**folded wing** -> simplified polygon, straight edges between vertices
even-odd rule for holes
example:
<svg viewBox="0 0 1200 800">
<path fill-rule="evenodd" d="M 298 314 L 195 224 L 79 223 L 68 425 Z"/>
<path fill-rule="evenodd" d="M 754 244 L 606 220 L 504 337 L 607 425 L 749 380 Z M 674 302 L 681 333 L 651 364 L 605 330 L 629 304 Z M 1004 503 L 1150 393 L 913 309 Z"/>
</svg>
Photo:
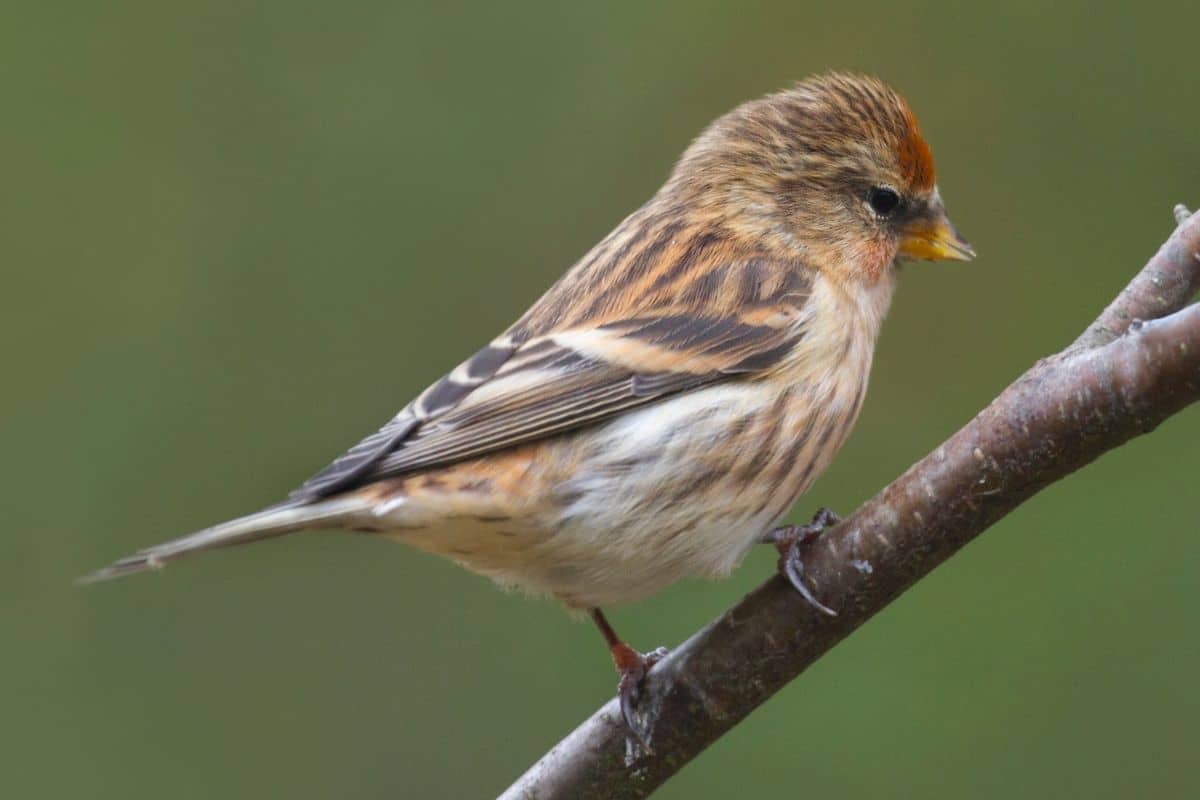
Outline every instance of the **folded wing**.
<svg viewBox="0 0 1200 800">
<path fill-rule="evenodd" d="M 498 339 L 424 392 L 379 431 L 365 439 L 291 495 L 294 501 L 315 499 L 376 480 L 467 459 L 585 426 L 683 391 L 726 380 L 747 379 L 770 370 L 788 356 L 804 334 L 799 308 L 787 304 L 773 310 L 759 305 L 748 314 L 709 315 L 693 310 L 669 309 L 582 329 L 566 330 L 517 342 L 511 336 Z"/>
</svg>

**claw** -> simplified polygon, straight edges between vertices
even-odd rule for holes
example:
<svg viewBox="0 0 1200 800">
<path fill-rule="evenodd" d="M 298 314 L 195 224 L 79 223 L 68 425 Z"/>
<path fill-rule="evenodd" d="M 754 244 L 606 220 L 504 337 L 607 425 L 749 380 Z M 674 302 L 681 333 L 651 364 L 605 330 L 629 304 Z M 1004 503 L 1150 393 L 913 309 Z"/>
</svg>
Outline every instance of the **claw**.
<svg viewBox="0 0 1200 800">
<path fill-rule="evenodd" d="M 646 676 L 652 667 L 668 654 L 668 649 L 660 647 L 646 654 L 640 653 L 621 640 L 598 608 L 593 608 L 590 612 L 591 617 L 606 640 L 616 668 L 620 676 L 618 684 L 618 697 L 622 717 L 629 732 L 647 753 L 651 751 L 649 743 L 651 729 L 638 724 L 635 713 L 641 694 Z"/>
<path fill-rule="evenodd" d="M 635 737 L 645 750 L 650 751 L 649 739 L 651 731 L 638 723 L 635 714 L 646 676 L 654 665 L 668 654 L 666 648 L 661 647 L 647 654 L 641 654 L 626 645 L 619 653 L 614 649 L 614 661 L 619 661 L 620 678 L 618 684 L 618 697 L 622 717 L 630 733 Z"/>
<path fill-rule="evenodd" d="M 781 554 L 779 565 L 781 571 L 800 595 L 811 605 L 819 611 L 831 617 L 837 616 L 837 612 L 820 602 L 811 591 L 803 579 L 803 562 L 801 554 L 801 542 L 797 540 L 788 545 L 786 551 Z"/>
<path fill-rule="evenodd" d="M 819 611 L 829 616 L 837 616 L 837 612 L 820 602 L 803 579 L 804 567 L 802 553 L 802 549 L 819 536 L 824 530 L 840 521 L 840 517 L 827 508 L 821 508 L 814 516 L 811 522 L 805 525 L 788 525 L 772 530 L 762 540 L 775 545 L 780 554 L 779 569 L 801 596 L 811 605 Z"/>
</svg>

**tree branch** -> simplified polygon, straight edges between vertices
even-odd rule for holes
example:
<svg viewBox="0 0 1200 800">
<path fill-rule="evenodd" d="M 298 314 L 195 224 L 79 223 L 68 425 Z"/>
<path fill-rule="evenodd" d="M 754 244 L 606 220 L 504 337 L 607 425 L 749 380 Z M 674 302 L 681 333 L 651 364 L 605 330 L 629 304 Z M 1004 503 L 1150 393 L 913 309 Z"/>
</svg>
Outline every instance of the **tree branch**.
<svg viewBox="0 0 1200 800">
<path fill-rule="evenodd" d="M 805 572 L 817 597 L 840 613 L 832 618 L 816 612 L 781 577 L 773 577 L 654 666 L 639 702 L 639 712 L 653 730 L 650 753 L 628 740 L 615 699 L 606 704 L 551 750 L 502 795 L 505 800 L 643 798 L 802 671 L 957 550 L 1036 492 L 1156 425 L 1200 397 L 1200 304 L 1184 308 L 1200 286 L 1200 217 L 1179 206 L 1174 209 L 1179 226 L 1150 262 L 1069 348 L 1034 365 L 964 427 L 814 543 L 805 556 Z"/>
</svg>

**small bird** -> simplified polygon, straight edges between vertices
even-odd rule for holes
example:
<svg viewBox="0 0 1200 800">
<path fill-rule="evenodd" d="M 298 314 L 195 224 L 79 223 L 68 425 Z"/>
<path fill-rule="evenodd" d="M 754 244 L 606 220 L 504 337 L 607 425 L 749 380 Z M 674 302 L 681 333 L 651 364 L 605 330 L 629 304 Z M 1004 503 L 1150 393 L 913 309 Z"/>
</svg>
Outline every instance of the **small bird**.
<svg viewBox="0 0 1200 800">
<path fill-rule="evenodd" d="M 834 72 L 740 106 L 712 123 L 687 149 L 660 190 L 584 256 L 510 328 L 427 389 L 386 423 L 275 506 L 136 553 L 82 579 L 94 582 L 154 568 L 193 552 L 254 541 L 308 528 L 340 528 L 374 533 L 446 557 L 505 586 L 555 598 L 570 609 L 589 613 L 603 633 L 619 673 L 620 707 L 631 730 L 641 735 L 633 716 L 642 680 L 662 650 L 643 656 L 616 636 L 600 608 L 637 600 L 687 576 L 726 576 L 756 542 L 775 543 L 784 575 L 818 608 L 829 613 L 804 582 L 800 547 L 836 517 L 823 510 L 810 526 L 774 527 L 829 463 L 845 440 L 862 406 L 877 336 L 892 297 L 901 259 L 968 260 L 975 255 L 949 222 L 937 186 L 931 152 L 905 99 L 878 79 Z"/>
</svg>

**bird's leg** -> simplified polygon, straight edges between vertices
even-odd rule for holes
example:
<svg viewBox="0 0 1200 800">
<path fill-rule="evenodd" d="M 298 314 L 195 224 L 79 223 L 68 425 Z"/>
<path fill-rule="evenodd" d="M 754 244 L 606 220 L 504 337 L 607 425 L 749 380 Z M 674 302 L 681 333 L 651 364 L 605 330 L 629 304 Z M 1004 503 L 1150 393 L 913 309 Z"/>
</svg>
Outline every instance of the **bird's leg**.
<svg viewBox="0 0 1200 800">
<path fill-rule="evenodd" d="M 829 509 L 822 507 L 817 512 L 810 523 L 803 525 L 784 525 L 769 532 L 763 537 L 762 542 L 774 544 L 780 555 L 778 564 L 779 570 L 808 603 L 823 613 L 832 616 L 837 616 L 836 612 L 818 601 L 803 579 L 804 566 L 802 556 L 802 549 L 820 535 L 824 530 L 840 521 L 840 517 Z"/>
<path fill-rule="evenodd" d="M 640 696 L 643 681 L 653 665 L 667 655 L 668 651 L 662 647 L 643 655 L 619 638 L 599 608 L 594 608 L 589 611 L 592 620 L 603 635 L 608 646 L 615 666 L 620 675 L 618 686 L 618 694 L 621 712 L 626 725 L 632 734 L 648 749 L 648 731 L 643 731 L 636 723 L 633 712 Z"/>
</svg>

